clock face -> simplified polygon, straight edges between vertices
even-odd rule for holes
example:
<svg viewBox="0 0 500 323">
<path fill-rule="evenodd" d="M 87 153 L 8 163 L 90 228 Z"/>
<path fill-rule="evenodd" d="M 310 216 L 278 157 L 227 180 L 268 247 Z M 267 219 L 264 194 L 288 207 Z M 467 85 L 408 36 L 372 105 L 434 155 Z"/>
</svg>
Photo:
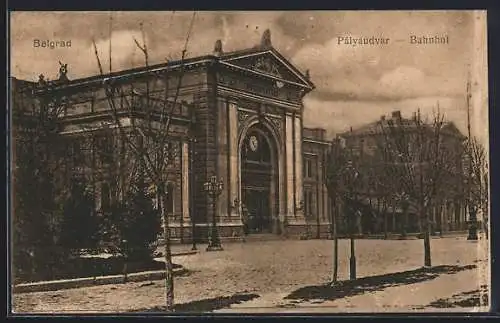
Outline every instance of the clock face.
<svg viewBox="0 0 500 323">
<path fill-rule="evenodd" d="M 280 81 L 278 81 L 277 80 L 276 85 L 278 88 L 282 88 L 284 85 L 284 83 Z"/>
<path fill-rule="evenodd" d="M 249 144 L 250 148 L 252 151 L 256 151 L 258 146 L 258 141 L 256 136 L 251 136 L 249 139 Z"/>
</svg>

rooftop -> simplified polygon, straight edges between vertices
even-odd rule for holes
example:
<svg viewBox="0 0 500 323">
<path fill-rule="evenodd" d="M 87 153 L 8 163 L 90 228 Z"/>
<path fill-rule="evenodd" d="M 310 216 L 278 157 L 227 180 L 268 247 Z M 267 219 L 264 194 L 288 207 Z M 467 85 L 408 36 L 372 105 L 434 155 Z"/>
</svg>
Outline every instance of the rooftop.
<svg viewBox="0 0 500 323">
<path fill-rule="evenodd" d="M 379 134 L 383 129 L 391 126 L 395 126 L 402 127 L 407 129 L 416 128 L 417 126 L 417 121 L 419 117 L 417 113 L 418 112 L 414 112 L 411 118 L 403 118 L 400 111 L 397 110 L 392 112 L 392 113 L 389 119 L 384 115 L 380 117 L 380 119 L 366 124 L 360 127 L 339 134 L 339 136 L 343 137 L 362 136 L 366 135 Z M 465 137 L 458 129 L 453 122 L 448 121 L 444 121 L 444 126 L 442 127 L 451 134 L 459 135 L 465 139 Z M 431 124 L 424 121 L 422 121 L 423 124 L 429 125 Z"/>
</svg>

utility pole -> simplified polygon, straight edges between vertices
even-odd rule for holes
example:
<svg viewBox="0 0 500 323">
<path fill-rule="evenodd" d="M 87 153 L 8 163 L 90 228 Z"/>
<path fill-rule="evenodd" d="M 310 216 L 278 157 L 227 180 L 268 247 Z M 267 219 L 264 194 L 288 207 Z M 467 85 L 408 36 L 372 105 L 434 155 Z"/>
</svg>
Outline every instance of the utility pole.
<svg viewBox="0 0 500 323">
<path fill-rule="evenodd" d="M 356 169 L 353 164 L 353 148 L 351 143 L 349 163 L 347 166 L 349 187 L 349 200 L 351 207 L 346 209 L 348 209 L 350 221 L 347 222 L 350 224 L 350 257 L 349 261 L 350 277 L 351 281 L 356 279 L 356 267 L 355 244 L 355 239 L 354 235 L 355 225 L 356 218 L 358 214 L 357 209 L 357 196 L 355 191 L 354 182 L 356 181 L 358 174 Z M 351 140 L 352 138 L 352 126 L 351 129 Z"/>
<path fill-rule="evenodd" d="M 473 174 L 472 149 L 471 132 L 470 109 L 471 90 L 470 73 L 467 82 L 467 95 L 466 99 L 467 105 L 467 120 L 468 142 L 467 148 L 468 160 L 467 188 L 467 194 L 469 214 L 469 224 L 468 235 L 467 240 L 478 240 L 477 227 L 477 210 L 475 202 L 473 199 L 471 186 L 473 185 Z"/>
<path fill-rule="evenodd" d="M 339 182 L 338 172 L 334 175 L 337 175 L 332 179 L 329 175 L 333 163 L 333 167 L 338 167 L 337 163 L 339 163 L 340 150 L 338 138 L 334 138 L 330 146 L 329 155 L 324 164 L 324 170 L 325 182 L 328 186 L 329 206 L 331 227 L 331 231 L 333 242 L 333 260 L 332 281 L 332 285 L 337 283 L 338 271 L 338 241 L 337 230 L 338 208 L 338 200 L 337 196 L 338 192 L 338 180 Z M 330 181 L 336 182 L 334 184 Z"/>
<path fill-rule="evenodd" d="M 112 29 L 112 11 L 110 11 L 109 20 L 109 71 L 111 74 L 112 70 Z"/>
</svg>

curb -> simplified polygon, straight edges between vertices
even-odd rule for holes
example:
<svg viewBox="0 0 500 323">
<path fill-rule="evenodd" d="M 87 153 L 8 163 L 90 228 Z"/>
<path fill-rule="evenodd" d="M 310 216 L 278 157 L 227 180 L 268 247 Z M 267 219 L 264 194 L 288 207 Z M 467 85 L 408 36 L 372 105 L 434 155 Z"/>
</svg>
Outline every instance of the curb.
<svg viewBox="0 0 500 323">
<path fill-rule="evenodd" d="M 181 256 L 189 255 L 193 255 L 198 253 L 198 250 L 190 250 L 192 251 L 181 252 L 173 254 L 172 257 Z"/>
<path fill-rule="evenodd" d="M 197 250 L 191 250 L 187 251 L 175 253 L 172 253 L 171 257 L 174 258 L 174 257 L 190 255 L 194 255 L 199 253 L 199 251 Z M 164 255 L 162 251 L 161 254 L 159 256 L 155 256 L 154 259 L 163 259 L 164 257 Z"/>
<path fill-rule="evenodd" d="M 116 275 L 92 277 L 72 279 L 27 283 L 20 284 L 12 286 L 12 293 L 19 293 L 42 292 L 49 291 L 55 291 L 63 289 L 68 289 L 86 287 L 110 284 L 120 284 L 130 282 L 136 282 L 158 280 L 165 278 L 165 270 L 158 270 L 156 271 L 151 271 L 135 273 L 131 273 L 127 275 Z M 189 271 L 183 267 L 173 269 L 173 276 L 179 276 Z"/>
</svg>

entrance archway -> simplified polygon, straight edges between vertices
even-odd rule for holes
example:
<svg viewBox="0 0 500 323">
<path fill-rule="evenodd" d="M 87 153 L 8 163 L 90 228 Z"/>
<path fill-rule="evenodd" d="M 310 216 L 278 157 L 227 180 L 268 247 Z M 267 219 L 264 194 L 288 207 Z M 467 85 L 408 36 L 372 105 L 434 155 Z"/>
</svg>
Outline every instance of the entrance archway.
<svg viewBox="0 0 500 323">
<path fill-rule="evenodd" d="M 248 233 L 272 233 L 276 221 L 279 207 L 278 178 L 277 147 L 272 135 L 268 129 L 261 124 L 257 123 L 248 129 L 240 147 L 241 187 L 241 199 L 248 212 Z"/>
</svg>

